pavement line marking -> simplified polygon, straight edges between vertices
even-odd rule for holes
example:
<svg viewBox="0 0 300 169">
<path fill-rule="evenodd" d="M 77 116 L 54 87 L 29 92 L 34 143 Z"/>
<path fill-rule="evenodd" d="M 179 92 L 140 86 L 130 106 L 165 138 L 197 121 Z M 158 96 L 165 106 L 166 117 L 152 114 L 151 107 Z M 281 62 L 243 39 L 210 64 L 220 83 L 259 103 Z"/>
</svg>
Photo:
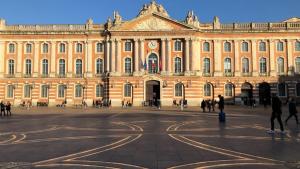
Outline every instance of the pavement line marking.
<svg viewBox="0 0 300 169">
<path fill-rule="evenodd" d="M 4 141 L 0 142 L 0 144 L 4 144 L 11 141 L 15 140 L 17 137 L 17 136 L 13 134 L 13 135 L 10 136 L 13 137 L 9 139 Z"/>
<path fill-rule="evenodd" d="M 111 167 L 101 166 L 91 165 L 75 164 L 65 164 L 61 163 L 63 164 L 48 164 L 36 165 L 36 167 L 53 167 L 66 166 L 81 167 L 93 167 L 98 168 L 113 169 L 120 169 L 118 168 Z"/>
<path fill-rule="evenodd" d="M 21 134 L 22 136 L 23 137 L 15 141 L 13 141 L 13 143 L 17 143 L 25 139 L 26 137 L 26 135 L 25 134 Z"/>
<path fill-rule="evenodd" d="M 97 161 L 83 160 L 73 160 L 72 163 L 73 161 L 76 162 L 91 163 L 100 163 L 107 164 L 116 165 L 120 165 L 128 167 L 132 167 L 142 169 L 148 169 L 146 168 L 130 164 L 126 164 L 117 162 L 111 162 Z"/>
<path fill-rule="evenodd" d="M 277 165 L 281 165 L 283 164 L 269 163 L 261 163 L 258 162 L 254 163 L 243 163 L 227 164 L 222 164 L 209 166 L 199 167 L 195 168 L 198 169 L 202 169 L 217 168 L 231 166 L 238 166 L 253 165 L 259 165 L 272 166 Z"/>
<path fill-rule="evenodd" d="M 266 137 L 250 136 L 242 136 L 226 135 L 206 135 L 190 134 L 180 134 L 181 136 L 190 137 L 194 137 L 211 138 L 218 138 L 235 139 L 239 139 L 256 140 L 275 140 L 273 139 L 281 141 L 282 139 L 283 138 L 278 138 Z M 285 141 L 291 141 L 291 139 L 287 138 L 286 137 Z"/>
</svg>

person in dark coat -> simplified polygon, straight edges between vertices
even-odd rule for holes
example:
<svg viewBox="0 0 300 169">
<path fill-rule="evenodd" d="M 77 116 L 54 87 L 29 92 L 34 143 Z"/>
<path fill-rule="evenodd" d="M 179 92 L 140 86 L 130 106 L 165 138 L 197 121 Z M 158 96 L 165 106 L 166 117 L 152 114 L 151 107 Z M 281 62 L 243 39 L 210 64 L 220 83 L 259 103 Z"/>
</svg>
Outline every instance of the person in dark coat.
<svg viewBox="0 0 300 169">
<path fill-rule="evenodd" d="M 202 100 L 201 105 L 201 107 L 203 111 L 204 113 L 205 111 L 206 104 L 204 100 Z"/>
<path fill-rule="evenodd" d="M 218 95 L 219 99 L 219 104 L 218 102 L 220 112 L 223 112 L 224 108 L 224 97 L 220 95 Z"/>
<path fill-rule="evenodd" d="M 298 124 L 299 124 L 297 113 L 296 104 L 293 98 L 290 98 L 289 101 L 288 105 L 289 107 L 289 115 L 285 121 L 286 126 L 288 121 L 293 115 L 295 117 L 297 125 Z"/>
<path fill-rule="evenodd" d="M 9 102 L 8 101 L 6 105 L 6 109 L 7 117 L 8 115 L 11 116 L 12 115 L 11 110 L 11 103 Z"/>
<path fill-rule="evenodd" d="M 211 100 L 210 99 L 206 101 L 206 105 L 208 109 L 209 112 L 211 112 L 211 106 L 212 108 L 211 104 Z"/>
<path fill-rule="evenodd" d="M 0 107 L 1 115 L 2 117 L 2 113 L 3 111 L 3 116 L 5 116 L 5 106 L 3 102 L 4 101 L 1 101 L 0 105 L 1 109 Z"/>
<path fill-rule="evenodd" d="M 272 97 L 272 107 L 271 124 L 271 130 L 267 132 L 271 134 L 275 133 L 274 128 L 274 121 L 276 118 L 280 126 L 281 132 L 282 133 L 284 134 L 284 130 L 281 118 L 282 112 L 282 103 L 278 97 L 274 94 Z"/>
</svg>

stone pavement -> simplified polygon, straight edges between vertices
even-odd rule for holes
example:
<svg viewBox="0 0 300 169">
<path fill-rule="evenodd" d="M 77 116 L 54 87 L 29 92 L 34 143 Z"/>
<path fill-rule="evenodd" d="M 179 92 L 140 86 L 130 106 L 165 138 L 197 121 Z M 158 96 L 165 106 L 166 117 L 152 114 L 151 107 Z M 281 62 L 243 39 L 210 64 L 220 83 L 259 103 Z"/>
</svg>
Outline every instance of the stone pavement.
<svg viewBox="0 0 300 169">
<path fill-rule="evenodd" d="M 216 112 L 207 113 L 200 112 L 198 107 L 189 107 L 182 112 L 178 107 L 164 107 L 160 110 L 153 108 L 106 108 L 100 109 L 90 108 L 86 109 L 64 108 L 33 108 L 29 110 L 17 108 L 13 109 L 13 116 L 0 118 L 0 168 L 55 168 L 71 169 L 84 168 L 132 168 L 136 169 L 147 168 L 159 169 L 168 168 L 172 169 L 181 168 L 186 169 L 190 168 L 213 169 L 217 168 L 232 169 L 242 168 L 247 169 L 279 169 L 298 168 L 300 159 L 300 126 L 296 125 L 293 118 L 286 127 L 287 134 L 283 135 L 278 132 L 272 136 L 266 133 L 269 128 L 270 109 L 260 107 L 253 109 L 241 106 L 227 106 L 225 110 L 227 114 L 227 120 L 225 124 L 220 124 Z"/>
</svg>

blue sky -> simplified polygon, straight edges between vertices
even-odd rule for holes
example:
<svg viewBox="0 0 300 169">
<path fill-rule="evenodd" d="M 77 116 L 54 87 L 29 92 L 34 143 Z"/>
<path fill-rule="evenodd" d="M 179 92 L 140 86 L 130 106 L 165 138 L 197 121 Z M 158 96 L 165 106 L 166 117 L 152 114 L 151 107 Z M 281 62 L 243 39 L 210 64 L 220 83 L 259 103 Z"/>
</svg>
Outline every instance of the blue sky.
<svg viewBox="0 0 300 169">
<path fill-rule="evenodd" d="M 95 23 L 104 23 L 110 15 L 111 17 L 114 10 L 118 10 L 124 19 L 127 20 L 134 18 L 138 13 L 144 3 L 149 3 L 151 0 L 0 0 L 1 9 L 0 12 L 0 18 L 6 19 L 8 24 L 83 24 L 89 18 L 93 18 Z M 214 16 L 219 16 L 222 23 L 243 22 L 278 22 L 291 17 L 300 17 L 300 0 L 157 0 L 157 2 L 163 5 L 171 17 L 177 20 L 183 20 L 185 17 L 188 10 L 194 10 L 201 22 L 211 22 Z"/>
</svg>

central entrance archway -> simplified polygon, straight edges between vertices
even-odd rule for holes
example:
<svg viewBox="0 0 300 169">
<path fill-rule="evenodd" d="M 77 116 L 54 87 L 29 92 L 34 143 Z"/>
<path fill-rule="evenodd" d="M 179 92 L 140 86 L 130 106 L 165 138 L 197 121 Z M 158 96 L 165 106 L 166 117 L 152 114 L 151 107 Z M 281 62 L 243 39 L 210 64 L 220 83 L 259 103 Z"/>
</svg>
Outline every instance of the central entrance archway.
<svg viewBox="0 0 300 169">
<path fill-rule="evenodd" d="M 253 102 L 253 87 L 250 83 L 246 82 L 242 84 L 241 89 L 241 98 L 243 101 L 245 106 L 246 105 L 252 106 Z"/>
<path fill-rule="evenodd" d="M 155 80 L 150 80 L 146 82 L 146 104 L 147 102 L 149 106 L 158 106 L 158 102 L 160 99 L 160 82 Z"/>
</svg>

